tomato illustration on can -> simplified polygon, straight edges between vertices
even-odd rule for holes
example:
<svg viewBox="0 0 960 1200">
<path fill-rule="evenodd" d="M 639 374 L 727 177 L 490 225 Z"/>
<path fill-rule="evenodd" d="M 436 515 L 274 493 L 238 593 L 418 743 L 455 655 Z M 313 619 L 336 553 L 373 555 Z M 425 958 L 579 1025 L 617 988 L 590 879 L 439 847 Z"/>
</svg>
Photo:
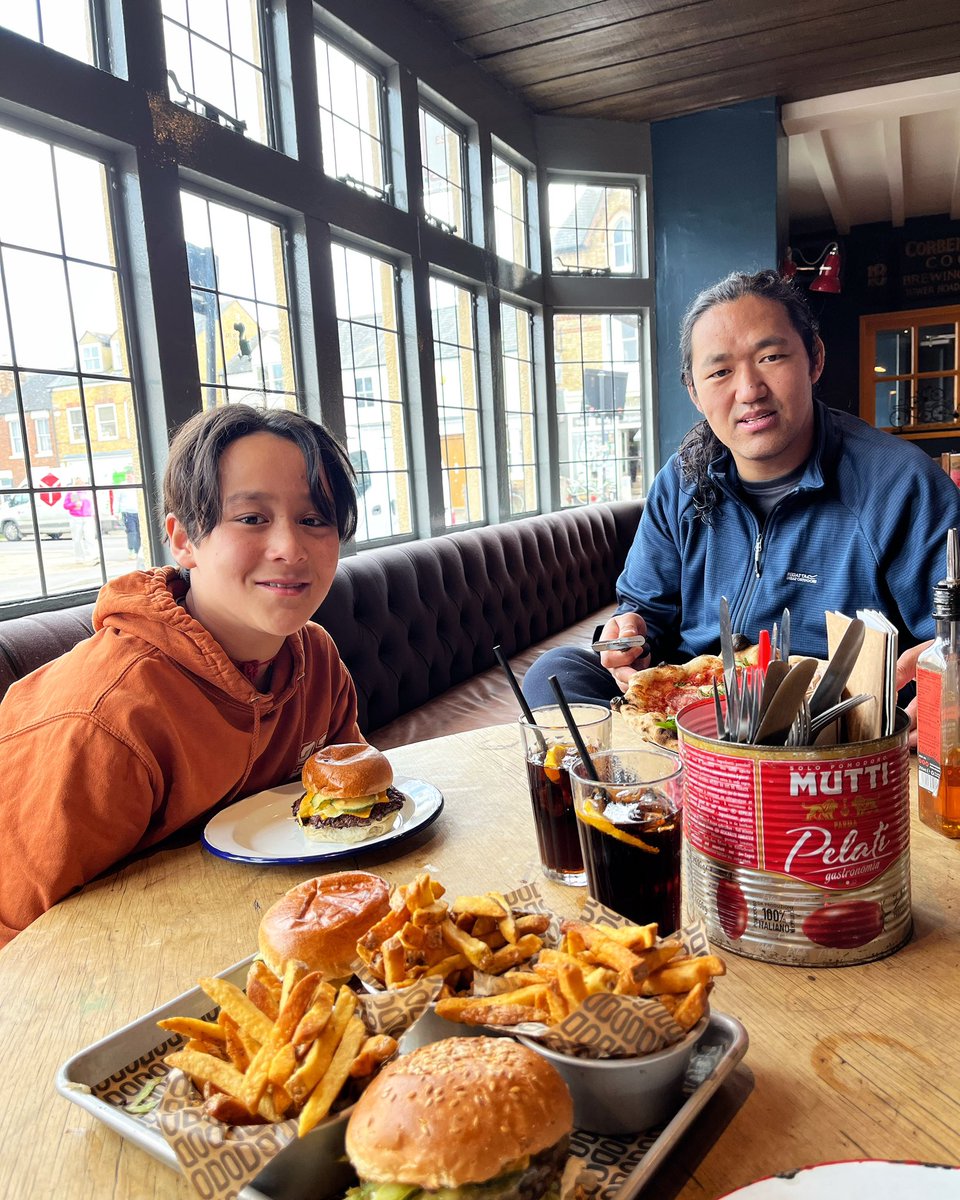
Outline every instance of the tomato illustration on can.
<svg viewBox="0 0 960 1200">
<path fill-rule="evenodd" d="M 846 949 L 864 945 L 880 935 L 884 928 L 884 915 L 882 906 L 878 901 L 850 900 L 825 905 L 808 914 L 802 924 L 803 933 L 810 941 L 828 948 Z"/>
<path fill-rule="evenodd" d="M 720 879 L 716 889 L 716 902 L 718 921 L 725 934 L 733 941 L 741 938 L 746 929 L 748 921 L 748 905 L 739 884 L 734 879 Z"/>
</svg>

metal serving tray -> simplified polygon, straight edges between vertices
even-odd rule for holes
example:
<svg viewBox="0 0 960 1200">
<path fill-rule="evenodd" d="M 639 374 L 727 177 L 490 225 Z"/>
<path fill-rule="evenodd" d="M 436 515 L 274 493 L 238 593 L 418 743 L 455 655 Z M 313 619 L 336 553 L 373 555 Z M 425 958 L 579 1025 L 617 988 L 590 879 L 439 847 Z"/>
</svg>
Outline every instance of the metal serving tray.
<svg viewBox="0 0 960 1200">
<path fill-rule="evenodd" d="M 174 1015 L 202 1017 L 211 1014 L 211 1000 L 198 986 L 74 1055 L 60 1068 L 55 1082 L 59 1093 L 170 1167 L 178 1169 L 177 1161 L 151 1113 L 132 1114 L 124 1107 L 149 1079 L 167 1074 L 162 1058 L 180 1038 L 165 1038 L 155 1022 Z M 668 1124 L 630 1138 L 574 1131 L 571 1148 L 602 1180 L 599 1200 L 630 1200 L 642 1190 L 667 1155 L 746 1052 L 749 1037 L 738 1019 L 714 1011 L 693 1055 L 685 1081 L 685 1101 Z M 240 1194 L 243 1200 L 338 1200 L 356 1180 L 349 1165 L 342 1161 L 345 1119 L 320 1126 L 304 1139 L 297 1139 L 280 1152 Z M 219 974 L 242 987 L 253 955 Z M 611 1164 L 617 1146 L 622 1147 L 622 1154 Z"/>
</svg>

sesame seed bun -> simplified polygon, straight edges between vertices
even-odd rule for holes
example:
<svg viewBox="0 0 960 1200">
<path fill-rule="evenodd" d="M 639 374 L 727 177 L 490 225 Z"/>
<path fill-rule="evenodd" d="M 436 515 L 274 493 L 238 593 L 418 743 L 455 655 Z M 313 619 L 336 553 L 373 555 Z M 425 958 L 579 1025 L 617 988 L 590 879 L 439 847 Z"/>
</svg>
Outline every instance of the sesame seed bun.
<svg viewBox="0 0 960 1200">
<path fill-rule="evenodd" d="M 362 1180 L 404 1183 L 431 1190 L 487 1182 L 528 1157 L 533 1157 L 566 1140 L 572 1129 L 573 1111 L 569 1091 L 557 1071 L 542 1056 L 507 1037 L 459 1037 L 431 1043 L 389 1064 L 361 1095 L 346 1130 L 346 1152 Z"/>
</svg>

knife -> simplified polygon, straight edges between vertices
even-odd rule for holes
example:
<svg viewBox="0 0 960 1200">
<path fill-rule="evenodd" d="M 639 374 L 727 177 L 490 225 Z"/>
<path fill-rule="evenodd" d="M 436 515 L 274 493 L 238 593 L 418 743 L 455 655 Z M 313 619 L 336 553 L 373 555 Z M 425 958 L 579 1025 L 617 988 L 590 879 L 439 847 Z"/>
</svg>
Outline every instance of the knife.
<svg viewBox="0 0 960 1200">
<path fill-rule="evenodd" d="M 764 714 L 756 735 L 756 743 L 781 744 L 795 717 L 818 666 L 818 659 L 806 658 L 791 667 L 777 689 Z"/>
<path fill-rule="evenodd" d="M 737 683 L 736 661 L 733 643 L 732 626 L 728 602 L 725 596 L 721 597 L 719 614 L 720 622 L 720 641 L 726 699 L 726 731 L 731 740 L 737 740 L 740 711 L 740 700 Z"/>
<path fill-rule="evenodd" d="M 865 623 L 858 619 L 851 619 L 810 701 L 811 718 L 815 719 L 838 701 L 845 685 L 857 661 L 863 644 L 865 633 Z"/>
<path fill-rule="evenodd" d="M 783 661 L 789 662 L 791 646 L 790 643 L 790 630 L 791 622 L 789 609 L 785 608 L 783 611 L 780 629 L 780 642 L 781 652 L 780 656 Z"/>
</svg>

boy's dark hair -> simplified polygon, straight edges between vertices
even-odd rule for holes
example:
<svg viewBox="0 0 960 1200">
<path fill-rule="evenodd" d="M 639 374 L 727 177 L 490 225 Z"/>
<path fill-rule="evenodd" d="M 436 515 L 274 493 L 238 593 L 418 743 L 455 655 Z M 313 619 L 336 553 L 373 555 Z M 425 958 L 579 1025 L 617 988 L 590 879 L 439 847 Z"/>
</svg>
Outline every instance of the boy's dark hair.
<svg viewBox="0 0 960 1200">
<path fill-rule="evenodd" d="M 259 432 L 271 433 L 295 443 L 304 456 L 313 501 L 319 514 L 337 529 L 341 543 L 354 534 L 357 521 L 357 501 L 354 471 L 346 452 L 322 426 L 298 412 L 281 409 L 261 409 L 246 405 L 229 405 L 198 413 L 186 421 L 174 434 L 163 481 L 161 523 L 167 513 L 173 513 L 192 541 L 199 543 L 218 525 L 222 517 L 220 461 L 228 446 L 238 439 Z M 325 476 L 329 493 L 320 484 Z"/>
<path fill-rule="evenodd" d="M 692 334 L 697 321 L 714 307 L 750 296 L 770 300 L 782 305 L 793 327 L 803 342 L 812 368 L 816 365 L 818 349 L 818 325 L 803 296 L 791 283 L 772 270 L 765 270 L 754 274 L 734 272 L 698 294 L 688 307 L 681 322 L 680 342 L 681 380 L 685 386 L 693 386 L 692 363 Z M 718 500 L 717 490 L 708 473 L 709 465 L 722 454 L 725 448 L 710 428 L 706 419 L 702 419 L 684 436 L 678 451 L 677 464 L 684 482 L 693 485 L 694 504 L 701 519 L 708 523 Z"/>
</svg>

